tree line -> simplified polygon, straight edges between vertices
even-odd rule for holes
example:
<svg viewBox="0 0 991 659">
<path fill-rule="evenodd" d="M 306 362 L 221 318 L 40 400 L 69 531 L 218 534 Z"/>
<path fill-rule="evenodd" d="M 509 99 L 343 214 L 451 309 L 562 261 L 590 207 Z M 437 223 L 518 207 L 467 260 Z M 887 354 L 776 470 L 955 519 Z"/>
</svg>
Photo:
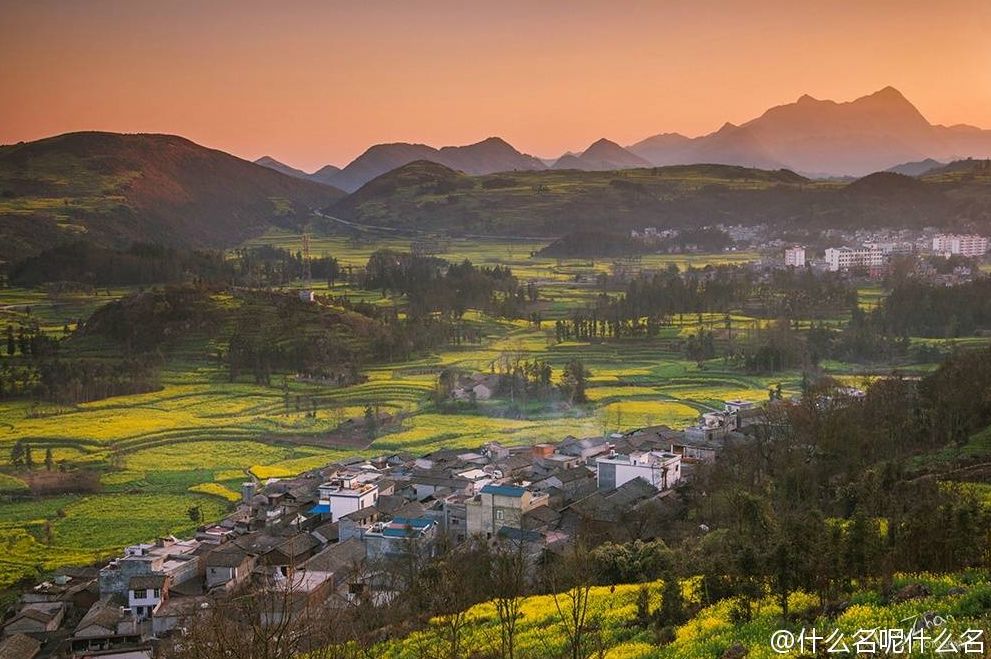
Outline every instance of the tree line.
<svg viewBox="0 0 991 659">
<path fill-rule="evenodd" d="M 433 312 L 441 312 L 458 319 L 469 309 L 476 309 L 507 317 L 519 317 L 526 303 L 536 301 L 538 293 L 534 284 L 521 285 L 507 266 L 476 266 L 467 259 L 460 263 L 450 263 L 440 258 L 380 248 L 370 256 L 360 280 L 361 286 L 369 290 L 379 290 L 384 295 L 397 294 L 406 296 L 410 315 L 419 316 Z"/>
</svg>

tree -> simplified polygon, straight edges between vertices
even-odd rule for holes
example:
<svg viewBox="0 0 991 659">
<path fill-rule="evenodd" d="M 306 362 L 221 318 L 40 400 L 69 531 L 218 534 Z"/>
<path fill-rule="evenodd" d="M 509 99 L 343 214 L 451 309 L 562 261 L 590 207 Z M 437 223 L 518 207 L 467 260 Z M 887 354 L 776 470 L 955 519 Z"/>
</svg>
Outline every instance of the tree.
<svg viewBox="0 0 991 659">
<path fill-rule="evenodd" d="M 491 577 L 493 598 L 499 623 L 500 641 L 500 656 L 504 659 L 514 659 L 517 655 L 516 639 L 517 635 L 517 624 L 521 616 L 521 607 L 526 586 L 527 560 L 525 541 L 522 536 L 517 540 L 510 540 L 504 545 L 499 547 L 492 559 Z"/>
<path fill-rule="evenodd" d="M 564 368 L 561 380 L 561 389 L 568 398 L 570 402 L 581 404 L 588 402 L 586 391 L 588 377 L 591 376 L 591 372 L 586 369 L 582 361 L 576 358 L 571 360 Z"/>
<path fill-rule="evenodd" d="M 10 460 L 11 464 L 16 467 L 21 467 L 24 463 L 25 453 L 24 444 L 20 441 L 16 441 L 11 449 Z"/>
<path fill-rule="evenodd" d="M 660 609 L 658 613 L 661 623 L 667 626 L 675 626 L 683 623 L 685 619 L 685 611 L 683 594 L 681 584 L 672 565 L 665 571 Z"/>
<path fill-rule="evenodd" d="M 366 405 L 363 413 L 364 419 L 364 426 L 366 435 L 369 439 L 373 439 L 377 436 L 378 419 L 377 415 L 371 405 Z"/>
<path fill-rule="evenodd" d="M 24 448 L 24 463 L 26 467 L 30 470 L 34 468 L 34 463 L 31 446 L 27 444 Z"/>
<path fill-rule="evenodd" d="M 15 352 L 16 348 L 16 344 L 13 326 L 11 325 L 7 325 L 6 330 L 6 339 L 7 345 L 6 347 L 8 356 L 13 356 Z"/>
<path fill-rule="evenodd" d="M 186 633 L 165 639 L 160 648 L 161 656 L 167 659 L 292 659 L 303 656 L 313 659 L 363 659 L 371 655 L 356 642 L 363 622 L 359 610 L 331 608 L 318 604 L 312 604 L 300 593 L 297 580 L 290 577 L 282 580 L 268 579 L 232 597 L 211 600 L 207 607 L 199 610 L 183 623 Z"/>
<path fill-rule="evenodd" d="M 555 608 L 565 635 L 566 645 L 566 655 L 574 659 L 582 659 L 586 657 L 594 625 L 589 615 L 590 605 L 590 592 L 597 579 L 595 562 L 586 548 L 582 543 L 578 543 L 569 555 L 550 570 L 550 587 Z"/>
<path fill-rule="evenodd" d="M 201 507 L 198 505 L 190 507 L 187 511 L 187 515 L 192 522 L 197 524 L 201 522 L 203 517 Z"/>
<path fill-rule="evenodd" d="M 52 451 L 50 447 L 46 448 L 44 461 L 45 467 L 47 471 L 52 471 L 54 464 Z"/>
</svg>

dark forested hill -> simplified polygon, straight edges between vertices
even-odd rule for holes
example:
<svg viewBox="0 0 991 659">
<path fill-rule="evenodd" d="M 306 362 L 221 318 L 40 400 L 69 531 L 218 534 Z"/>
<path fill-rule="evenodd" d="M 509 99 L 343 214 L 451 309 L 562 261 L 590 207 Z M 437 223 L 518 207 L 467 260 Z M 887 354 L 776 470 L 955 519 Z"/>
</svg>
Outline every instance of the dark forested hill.
<svg viewBox="0 0 991 659">
<path fill-rule="evenodd" d="M 217 247 L 235 245 L 275 225 L 297 226 L 308 218 L 310 208 L 332 204 L 344 194 L 332 187 L 294 178 L 216 150 L 205 148 L 181 137 L 165 135 L 80 132 L 4 147 L 0 155 L 0 261 L 35 253 L 63 239 L 86 237 L 106 246 L 125 246 L 136 241 L 195 247 Z"/>
</svg>

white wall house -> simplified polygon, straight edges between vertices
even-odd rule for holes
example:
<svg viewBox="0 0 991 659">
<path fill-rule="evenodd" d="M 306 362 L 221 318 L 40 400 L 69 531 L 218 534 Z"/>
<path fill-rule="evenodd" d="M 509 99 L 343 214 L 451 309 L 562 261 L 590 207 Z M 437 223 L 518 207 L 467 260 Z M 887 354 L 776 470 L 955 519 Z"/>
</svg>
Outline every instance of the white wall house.
<svg viewBox="0 0 991 659">
<path fill-rule="evenodd" d="M 613 489 L 637 478 L 641 478 L 660 490 L 669 489 L 677 485 L 681 478 L 681 456 L 673 453 L 654 451 L 624 455 L 620 454 L 598 458 L 596 462 L 597 470 L 597 480 L 599 489 Z"/>
<path fill-rule="evenodd" d="M 372 506 L 378 501 L 378 486 L 373 483 L 361 483 L 357 478 L 349 477 L 343 477 L 329 481 L 319 486 L 319 502 L 316 508 L 322 511 L 326 506 L 331 517 L 331 522 L 336 522 L 342 517 L 358 510 Z"/>
<path fill-rule="evenodd" d="M 164 575 L 145 575 L 131 578 L 128 585 L 128 606 L 137 620 L 145 620 L 151 618 L 153 613 L 160 607 L 167 597 L 168 578 Z"/>
</svg>

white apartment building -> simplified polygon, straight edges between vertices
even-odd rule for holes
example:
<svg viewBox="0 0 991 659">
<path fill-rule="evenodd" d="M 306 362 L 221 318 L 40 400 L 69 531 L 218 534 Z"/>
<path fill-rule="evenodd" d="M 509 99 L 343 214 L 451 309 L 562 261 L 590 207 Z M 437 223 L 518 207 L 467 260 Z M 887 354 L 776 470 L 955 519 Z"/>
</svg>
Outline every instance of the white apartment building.
<svg viewBox="0 0 991 659">
<path fill-rule="evenodd" d="M 829 248 L 825 250 L 825 258 L 828 270 L 833 271 L 844 271 L 852 268 L 863 267 L 872 267 L 883 266 L 885 257 L 883 251 L 876 246 L 867 246 L 859 248 L 842 247 L 838 248 Z"/>
<path fill-rule="evenodd" d="M 806 251 L 804 247 L 800 246 L 793 246 L 785 250 L 785 265 L 798 268 L 803 268 L 806 264 Z"/>
<path fill-rule="evenodd" d="M 932 239 L 932 251 L 937 254 L 958 255 L 969 257 L 982 257 L 988 252 L 988 240 L 985 236 L 973 235 L 939 234 Z"/>
<path fill-rule="evenodd" d="M 619 454 L 596 459 L 598 489 L 613 489 L 637 478 L 641 478 L 660 490 L 669 489 L 677 485 L 681 478 L 681 456 L 673 453 L 654 451 L 623 455 Z"/>
</svg>

